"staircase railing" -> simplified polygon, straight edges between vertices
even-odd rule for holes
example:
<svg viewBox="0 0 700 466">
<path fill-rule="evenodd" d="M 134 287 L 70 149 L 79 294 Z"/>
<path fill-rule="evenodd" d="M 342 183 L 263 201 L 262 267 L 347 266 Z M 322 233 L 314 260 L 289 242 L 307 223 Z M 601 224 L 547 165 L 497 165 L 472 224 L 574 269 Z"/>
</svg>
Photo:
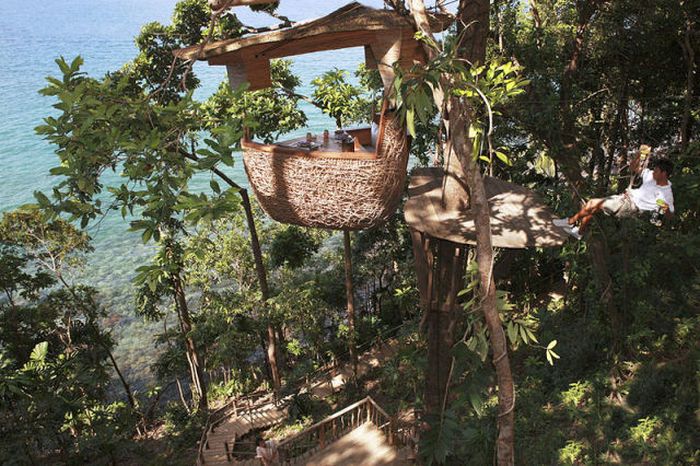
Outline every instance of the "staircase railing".
<svg viewBox="0 0 700 466">
<path fill-rule="evenodd" d="M 369 396 L 336 413 L 281 442 L 278 446 L 279 457 L 283 464 L 289 464 L 302 458 L 310 456 L 351 431 L 368 422 L 375 424 L 386 436 L 390 444 L 394 444 L 394 432 L 391 417 Z"/>
<path fill-rule="evenodd" d="M 202 466 L 205 462 L 204 455 L 204 451 L 210 448 L 208 438 L 210 433 L 213 433 L 218 425 L 225 419 L 232 415 L 236 418 L 241 412 L 244 416 L 256 407 L 266 404 L 270 401 L 270 397 L 275 395 L 268 392 L 258 392 L 232 399 L 209 415 L 205 423 L 202 434 L 198 443 L 197 464 Z"/>
<path fill-rule="evenodd" d="M 233 412 L 235 417 L 239 415 L 239 409 L 243 410 L 241 415 L 245 416 L 247 411 L 257 406 L 252 406 L 247 402 L 251 399 L 259 399 L 272 394 L 269 392 L 259 392 L 233 399 L 209 415 L 205 424 L 202 434 L 198 443 L 197 464 L 202 466 L 205 462 L 204 457 L 204 451 L 209 448 L 208 439 L 209 434 L 213 432 L 218 425 Z M 291 384 L 291 386 L 314 385 L 325 383 L 323 376 L 329 377 L 332 372 L 343 364 L 344 362 L 334 357 L 332 360 L 312 372 L 301 377 Z M 373 339 L 367 341 L 357 347 L 357 351 L 374 346 L 380 346 L 388 341 L 390 335 L 410 322 L 404 322 L 396 326 L 382 332 Z M 314 379 L 318 379 L 312 385 L 311 381 Z"/>
</svg>

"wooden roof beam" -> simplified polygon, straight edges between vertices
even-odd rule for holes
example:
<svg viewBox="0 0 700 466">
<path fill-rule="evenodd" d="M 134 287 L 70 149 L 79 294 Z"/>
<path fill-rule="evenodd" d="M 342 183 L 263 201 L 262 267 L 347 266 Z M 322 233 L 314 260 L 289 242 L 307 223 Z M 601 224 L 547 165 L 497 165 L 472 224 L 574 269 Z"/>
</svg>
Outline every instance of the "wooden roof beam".
<svg viewBox="0 0 700 466">
<path fill-rule="evenodd" d="M 383 31 L 379 33 L 370 30 L 368 31 L 352 31 L 334 32 L 268 44 L 261 44 L 245 49 L 245 56 L 257 59 L 273 59 L 316 52 L 366 46 L 373 47 L 379 35 L 386 35 L 390 37 L 401 37 L 400 31 Z M 209 65 L 227 65 L 246 58 L 242 56 L 242 51 L 239 50 L 208 58 Z"/>
</svg>

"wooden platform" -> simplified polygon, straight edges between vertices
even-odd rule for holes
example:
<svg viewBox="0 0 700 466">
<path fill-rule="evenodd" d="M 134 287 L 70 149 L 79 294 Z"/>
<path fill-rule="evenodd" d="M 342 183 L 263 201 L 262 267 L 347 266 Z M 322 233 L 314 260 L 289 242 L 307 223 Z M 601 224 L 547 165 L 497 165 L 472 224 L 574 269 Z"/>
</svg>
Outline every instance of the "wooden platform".
<svg viewBox="0 0 700 466">
<path fill-rule="evenodd" d="M 491 226 L 493 246 L 503 248 L 554 247 L 563 244 L 569 236 L 561 229 L 552 224 L 552 220 L 556 218 L 535 193 L 521 186 L 490 177 L 485 177 L 485 186 L 491 210 Z M 430 236 L 462 244 L 475 244 L 476 239 L 473 213 L 469 211 L 451 211 L 444 208 L 441 201 L 442 196 L 443 168 L 418 168 L 410 178 L 409 198 L 405 206 L 405 217 L 409 226 Z"/>
</svg>

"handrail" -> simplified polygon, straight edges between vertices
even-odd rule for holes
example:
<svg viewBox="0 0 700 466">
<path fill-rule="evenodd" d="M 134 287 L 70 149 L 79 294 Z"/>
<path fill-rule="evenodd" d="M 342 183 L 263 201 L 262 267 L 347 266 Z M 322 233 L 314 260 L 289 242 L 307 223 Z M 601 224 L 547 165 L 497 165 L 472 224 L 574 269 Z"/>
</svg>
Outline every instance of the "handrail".
<svg viewBox="0 0 700 466">
<path fill-rule="evenodd" d="M 238 413 L 238 408 L 241 402 L 248 401 L 247 409 L 255 408 L 261 405 L 257 402 L 262 398 L 266 398 L 271 394 L 268 392 L 255 392 L 231 399 L 222 406 L 211 413 L 207 417 L 199 443 L 197 454 L 197 464 L 202 465 L 205 463 L 204 458 L 204 450 L 208 448 L 208 436 L 216 427 L 220 423 L 228 416 L 228 412 L 232 407 L 236 416 Z M 255 402 L 250 401 L 255 399 Z"/>
<path fill-rule="evenodd" d="M 301 456 L 312 454 L 338 439 L 349 431 L 355 429 L 366 422 L 370 422 L 376 425 L 386 436 L 390 444 L 395 442 L 394 429 L 394 423 L 392 419 L 371 397 L 367 397 L 333 414 L 298 433 L 282 441 L 277 447 L 282 462 L 290 462 Z"/>
<path fill-rule="evenodd" d="M 367 160 L 371 161 L 378 160 L 376 153 L 359 151 L 358 152 L 320 151 L 312 151 L 308 149 L 288 147 L 280 144 L 264 144 L 249 140 L 243 139 L 240 143 L 242 148 L 262 152 L 269 153 L 277 156 L 306 157 L 317 159 L 355 160 Z"/>
<path fill-rule="evenodd" d="M 339 417 L 367 402 L 370 396 L 358 401 L 347 407 L 337 412 L 314 424 L 303 430 L 284 440 L 278 444 L 278 448 L 280 448 L 287 444 L 292 442 L 297 438 L 303 435 L 309 431 L 316 429 L 321 425 L 326 424 Z"/>
</svg>

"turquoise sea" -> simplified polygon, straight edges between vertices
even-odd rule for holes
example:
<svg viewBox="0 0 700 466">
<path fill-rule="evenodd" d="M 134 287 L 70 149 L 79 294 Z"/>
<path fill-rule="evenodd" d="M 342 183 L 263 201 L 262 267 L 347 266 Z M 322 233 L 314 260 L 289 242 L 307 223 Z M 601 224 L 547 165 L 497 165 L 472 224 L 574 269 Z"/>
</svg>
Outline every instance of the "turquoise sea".
<svg viewBox="0 0 700 466">
<path fill-rule="evenodd" d="M 56 180 L 47 173 L 57 163 L 52 147 L 34 133 L 34 128 L 42 123 L 42 118 L 52 114 L 51 99 L 37 94 L 44 85 L 46 76 L 60 74 L 54 61 L 59 55 L 71 59 L 79 54 L 86 61 L 82 71 L 98 77 L 111 70 L 117 69 L 134 57 L 137 50 L 132 40 L 144 24 L 153 21 L 167 23 L 177 0 L 1 0 L 0 21 L 0 174 L 0 213 L 34 201 L 33 191 L 49 192 Z M 95 250 L 82 274 L 82 280 L 98 288 L 105 304 L 114 316 L 112 320 L 114 334 L 119 338 L 118 356 L 128 372 L 142 368 L 150 363 L 142 346 L 151 329 L 133 316 L 130 282 L 135 268 L 149 258 L 150 250 L 141 243 L 139 235 L 128 231 L 128 224 L 118 215 L 111 215 L 89 230 Z M 304 81 L 299 93 L 310 95 L 310 80 L 332 67 L 354 71 L 364 58 L 362 48 L 357 48 L 293 57 L 293 70 Z M 295 21 L 324 15 L 345 4 L 348 0 L 282 0 L 279 12 Z M 194 69 L 203 84 L 196 94 L 199 99 L 210 95 L 225 78 L 225 69 L 198 64 Z M 333 128 L 334 122 L 307 104 L 303 109 L 309 118 L 310 130 L 316 132 Z M 276 23 L 270 16 L 253 13 L 246 8 L 239 8 L 239 17 L 246 25 L 259 26 Z M 237 182 L 248 185 L 240 163 L 230 173 Z M 195 180 L 194 190 L 208 188 L 208 178 Z M 382 0 L 363 1 L 369 6 L 382 7 Z M 305 128 L 292 136 L 306 133 Z"/>
</svg>

